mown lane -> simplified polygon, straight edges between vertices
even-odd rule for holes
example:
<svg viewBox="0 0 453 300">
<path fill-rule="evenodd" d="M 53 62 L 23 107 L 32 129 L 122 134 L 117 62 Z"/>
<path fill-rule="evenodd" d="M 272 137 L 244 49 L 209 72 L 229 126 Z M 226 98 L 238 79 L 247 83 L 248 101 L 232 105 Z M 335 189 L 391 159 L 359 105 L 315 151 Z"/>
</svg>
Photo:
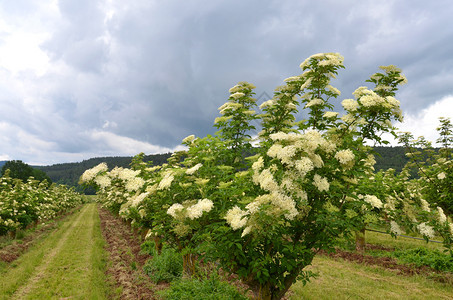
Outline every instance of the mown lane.
<svg viewBox="0 0 453 300">
<path fill-rule="evenodd" d="M 100 230 L 99 217 L 96 205 L 92 203 L 83 207 L 81 211 L 68 218 L 57 231 L 52 234 L 41 243 L 36 245 L 9 267 L 4 274 L 0 274 L 2 278 L 0 286 L 0 299 L 59 299 L 63 298 L 78 299 L 105 299 L 107 290 L 106 282 L 104 273 L 106 261 L 103 246 L 104 242 Z"/>
</svg>

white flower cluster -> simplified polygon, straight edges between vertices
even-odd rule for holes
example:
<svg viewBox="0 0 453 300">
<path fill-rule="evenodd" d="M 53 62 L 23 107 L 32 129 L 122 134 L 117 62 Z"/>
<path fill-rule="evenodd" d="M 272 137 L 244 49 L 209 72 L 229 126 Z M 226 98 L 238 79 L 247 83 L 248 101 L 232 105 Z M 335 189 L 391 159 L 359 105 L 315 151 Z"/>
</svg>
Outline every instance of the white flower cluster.
<svg viewBox="0 0 453 300">
<path fill-rule="evenodd" d="M 240 208 L 238 206 L 234 206 L 233 208 L 228 211 L 225 217 L 225 219 L 227 222 L 232 228 L 234 230 L 240 229 L 246 225 L 248 219 L 247 218 L 248 212 L 244 211 Z"/>
<path fill-rule="evenodd" d="M 106 175 L 100 175 L 102 176 L 97 176 L 94 178 L 94 182 L 98 185 L 99 185 L 100 188 L 104 190 L 105 189 L 111 184 L 111 178 Z"/>
<path fill-rule="evenodd" d="M 188 175 L 193 175 L 201 166 L 202 168 L 202 164 L 200 163 L 197 164 L 191 168 L 187 169 L 185 173 Z"/>
<path fill-rule="evenodd" d="M 240 103 L 239 103 L 228 101 L 218 108 L 220 114 L 224 115 L 227 111 L 232 110 L 236 110 L 243 107 L 244 106 Z"/>
<path fill-rule="evenodd" d="M 356 100 L 352 99 L 346 99 L 341 102 L 343 103 L 341 103 L 344 109 L 349 112 L 352 112 L 356 111 L 359 106 L 358 102 Z"/>
<path fill-rule="evenodd" d="M 344 149 L 346 150 L 342 150 L 338 151 L 335 155 L 335 157 L 341 164 L 345 165 L 348 164 L 355 159 L 355 156 L 351 149 Z"/>
<path fill-rule="evenodd" d="M 430 226 L 425 223 L 420 223 L 422 224 L 417 225 L 417 228 L 422 235 L 427 237 L 429 238 L 433 238 L 435 235 L 433 227 Z"/>
<path fill-rule="evenodd" d="M 329 90 L 331 92 L 338 95 L 341 95 L 341 92 L 336 88 L 330 85 L 327 86 L 327 87 Z"/>
<path fill-rule="evenodd" d="M 338 112 L 337 112 L 327 111 L 329 112 L 325 112 L 323 116 L 324 118 L 328 118 L 328 119 L 337 117 L 338 116 Z"/>
<path fill-rule="evenodd" d="M 167 213 L 168 214 L 174 218 L 176 218 L 178 213 L 184 209 L 184 206 L 182 204 L 178 203 L 174 204 L 168 208 Z"/>
<path fill-rule="evenodd" d="M 319 191 L 323 192 L 324 191 L 328 191 L 330 186 L 328 181 L 327 178 L 321 176 L 317 174 L 315 174 L 313 180 L 313 184 L 317 187 Z"/>
<path fill-rule="evenodd" d="M 190 144 L 195 140 L 195 136 L 194 135 L 190 135 L 188 136 L 182 140 L 182 143 L 186 144 Z"/>
<path fill-rule="evenodd" d="M 246 95 L 245 94 L 241 92 L 236 92 L 230 95 L 230 97 L 234 99 L 237 99 L 242 97 Z"/>
<path fill-rule="evenodd" d="M 422 199 L 420 199 L 422 211 L 423 210 L 427 212 L 431 212 L 430 211 L 429 203 L 426 200 Z"/>
<path fill-rule="evenodd" d="M 174 178 L 173 172 L 171 170 L 167 170 L 164 174 L 164 175 L 158 186 L 158 190 L 161 190 L 166 189 L 170 187 L 172 182 L 173 182 Z"/>
<path fill-rule="evenodd" d="M 130 198 L 130 202 L 132 207 L 136 207 L 150 194 L 147 192 L 143 193 L 137 195 L 134 195 L 134 196 Z"/>
<path fill-rule="evenodd" d="M 391 232 L 397 235 L 403 234 L 402 233 L 402 231 L 398 224 L 394 221 L 392 220 L 390 223 L 391 228 L 390 229 Z"/>
<path fill-rule="evenodd" d="M 128 180 L 125 186 L 126 190 L 127 190 L 130 192 L 137 191 L 143 187 L 145 183 L 145 182 L 142 178 L 138 177 L 133 177 Z"/>
<path fill-rule="evenodd" d="M 81 178 L 81 182 L 87 183 L 94 179 L 98 174 L 102 172 L 106 172 L 108 169 L 107 164 L 105 163 L 100 163 L 100 164 L 92 168 L 87 170 L 82 174 Z"/>
<path fill-rule="evenodd" d="M 438 174 L 437 177 L 439 180 L 442 180 L 446 178 L 446 174 L 443 172 L 442 172 Z"/>
<path fill-rule="evenodd" d="M 207 199 L 201 199 L 203 200 L 199 200 L 196 204 L 191 206 L 186 209 L 187 217 L 191 219 L 191 220 L 199 218 L 202 216 L 203 212 L 207 212 L 211 211 L 213 207 L 213 203 L 211 200 Z"/>
<path fill-rule="evenodd" d="M 442 208 L 441 207 L 437 207 L 438 215 L 440 224 L 441 222 L 442 224 L 447 222 L 447 218 Z"/>
<path fill-rule="evenodd" d="M 383 208 L 383 204 L 382 201 L 375 196 L 373 195 L 365 195 L 363 198 L 365 202 L 369 203 L 372 206 L 376 208 Z"/>
<path fill-rule="evenodd" d="M 303 62 L 300 64 L 300 68 L 304 69 L 304 68 L 308 66 L 311 60 L 315 60 L 318 61 L 318 65 L 323 66 L 330 66 L 328 65 L 337 66 L 343 66 L 344 57 L 338 53 L 319 53 L 313 55 L 309 57 Z"/>
<path fill-rule="evenodd" d="M 324 104 L 324 100 L 316 98 L 311 100 L 305 105 L 305 109 L 306 108 L 313 106 L 320 105 Z"/>
<path fill-rule="evenodd" d="M 245 82 L 240 82 L 236 85 L 229 89 L 230 94 L 236 93 L 237 92 L 241 92 L 245 90 L 243 89 L 249 89 L 251 90 L 256 88 L 257 87 L 252 84 L 244 81 Z"/>
<path fill-rule="evenodd" d="M 178 203 L 174 204 L 168 208 L 167 213 L 176 219 L 180 218 L 181 219 L 188 218 L 192 220 L 200 218 L 203 214 L 203 212 L 208 212 L 212 210 L 213 206 L 213 202 L 208 199 L 201 199 L 203 200 L 198 200 L 196 204 L 183 206 L 185 205 Z M 188 203 L 188 201 L 184 203 Z"/>
</svg>

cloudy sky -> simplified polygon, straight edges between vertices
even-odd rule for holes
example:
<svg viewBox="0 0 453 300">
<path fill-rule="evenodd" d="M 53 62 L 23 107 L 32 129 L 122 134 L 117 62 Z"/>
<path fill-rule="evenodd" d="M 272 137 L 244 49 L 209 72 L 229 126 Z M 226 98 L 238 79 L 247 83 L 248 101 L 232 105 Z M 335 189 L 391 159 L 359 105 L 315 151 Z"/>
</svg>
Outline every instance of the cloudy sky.
<svg viewBox="0 0 453 300">
<path fill-rule="evenodd" d="M 257 86 L 256 95 L 269 94 L 288 77 L 300 74 L 299 64 L 310 55 L 321 52 L 338 52 L 344 56 L 346 67 L 332 84 L 342 91 L 341 99 L 352 98 L 351 93 L 382 65 L 394 64 L 401 68 L 408 79 L 397 95 L 407 119 L 400 129 L 435 140 L 438 116 L 453 117 L 453 2 L 449 0 L 424 1 L 412 0 L 313 1 L 279 0 L 224 1 L 82 0 L 16 0 L 0 2 L 0 160 L 20 159 L 27 163 L 44 165 L 79 161 L 93 157 L 134 155 L 140 152 L 149 154 L 167 152 L 179 147 L 182 139 L 191 134 L 203 137 L 214 132 L 213 121 L 218 115 L 218 109 L 228 98 L 228 89 L 240 81 L 249 81 Z"/>
</svg>

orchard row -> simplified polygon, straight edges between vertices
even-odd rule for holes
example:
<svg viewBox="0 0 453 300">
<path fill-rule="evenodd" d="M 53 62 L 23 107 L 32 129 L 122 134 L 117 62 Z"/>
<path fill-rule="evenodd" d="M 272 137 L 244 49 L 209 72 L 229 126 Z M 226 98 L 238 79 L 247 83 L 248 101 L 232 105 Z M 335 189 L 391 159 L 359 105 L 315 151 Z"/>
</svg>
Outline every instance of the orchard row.
<svg viewBox="0 0 453 300">
<path fill-rule="evenodd" d="M 85 202 L 83 196 L 65 186 L 53 184 L 49 185 L 46 181 L 40 182 L 31 178 L 25 182 L 19 179 L 15 179 L 10 177 L 7 171 L 4 176 L 0 178 L 0 236 L 9 233 L 14 235 L 17 229 L 24 229 L 43 221 L 50 220 L 72 208 Z"/>
</svg>

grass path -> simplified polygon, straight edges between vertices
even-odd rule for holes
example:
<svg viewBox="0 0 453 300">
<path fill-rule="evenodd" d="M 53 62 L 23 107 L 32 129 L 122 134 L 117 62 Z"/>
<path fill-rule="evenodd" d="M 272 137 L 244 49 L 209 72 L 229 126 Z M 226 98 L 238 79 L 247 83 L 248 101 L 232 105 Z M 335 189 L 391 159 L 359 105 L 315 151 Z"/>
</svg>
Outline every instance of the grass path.
<svg viewBox="0 0 453 300">
<path fill-rule="evenodd" d="M 59 299 L 63 298 L 74 299 L 105 299 L 107 290 L 106 279 L 104 274 L 106 261 L 103 246 L 104 242 L 100 231 L 98 211 L 96 205 L 92 203 L 83 207 L 81 211 L 68 218 L 58 229 L 42 242 L 36 245 L 7 268 L 0 275 L 2 279 L 0 285 L 0 299 Z"/>
</svg>

